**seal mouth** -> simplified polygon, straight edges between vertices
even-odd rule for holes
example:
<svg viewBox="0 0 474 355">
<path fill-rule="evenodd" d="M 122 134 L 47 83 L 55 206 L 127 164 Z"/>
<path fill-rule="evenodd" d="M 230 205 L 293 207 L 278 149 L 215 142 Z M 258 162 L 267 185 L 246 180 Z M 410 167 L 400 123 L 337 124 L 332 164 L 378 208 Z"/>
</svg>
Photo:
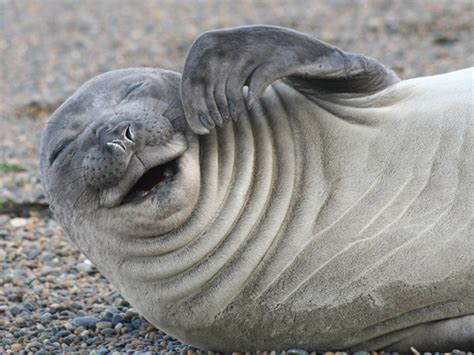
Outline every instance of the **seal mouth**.
<svg viewBox="0 0 474 355">
<path fill-rule="evenodd" d="M 178 159 L 175 159 L 168 162 L 153 167 L 144 172 L 144 173 L 131 188 L 124 197 L 120 204 L 121 205 L 133 202 L 138 202 L 155 193 L 168 183 L 172 181 L 174 176 L 178 174 Z"/>
</svg>

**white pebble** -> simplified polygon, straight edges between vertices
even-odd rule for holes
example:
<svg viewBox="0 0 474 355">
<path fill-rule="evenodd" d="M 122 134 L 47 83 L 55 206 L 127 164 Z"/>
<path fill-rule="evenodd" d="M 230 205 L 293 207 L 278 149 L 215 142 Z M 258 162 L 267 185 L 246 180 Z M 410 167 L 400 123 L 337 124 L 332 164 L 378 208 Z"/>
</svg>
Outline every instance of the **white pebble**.
<svg viewBox="0 0 474 355">
<path fill-rule="evenodd" d="M 13 227 L 18 228 L 24 227 L 27 223 L 26 219 L 22 218 L 14 218 L 10 220 L 10 223 Z"/>
<path fill-rule="evenodd" d="M 76 268 L 77 270 L 87 274 L 93 271 L 93 266 L 89 264 L 83 263 L 78 263 L 76 266 Z"/>
</svg>

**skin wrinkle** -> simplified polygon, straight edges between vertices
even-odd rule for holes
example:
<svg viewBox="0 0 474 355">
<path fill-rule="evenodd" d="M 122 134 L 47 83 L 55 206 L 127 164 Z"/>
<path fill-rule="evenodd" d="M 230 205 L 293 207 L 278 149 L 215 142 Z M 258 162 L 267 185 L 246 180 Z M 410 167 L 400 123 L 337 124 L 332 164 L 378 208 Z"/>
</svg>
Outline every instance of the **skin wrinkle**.
<svg viewBox="0 0 474 355">
<path fill-rule="evenodd" d="M 410 243 L 414 241 L 426 233 L 434 228 L 434 226 L 438 225 L 442 218 L 452 210 L 454 206 L 455 202 L 457 196 L 455 195 L 451 203 L 447 204 L 440 214 L 438 216 L 434 222 L 428 225 L 425 229 L 412 239 L 406 241 L 392 250 L 391 252 L 387 254 L 381 259 L 360 275 L 361 276 L 369 272 L 374 269 L 381 264 L 387 259 L 394 254 L 400 249 Z M 441 140 L 441 136 L 438 142 L 437 147 L 432 159 L 433 164 L 436 157 L 439 153 L 440 146 Z M 417 198 L 426 190 L 429 185 L 430 179 L 428 179 L 422 190 L 416 197 Z M 405 211 L 403 215 L 405 215 L 408 210 L 416 200 L 414 198 Z M 365 241 L 377 236 L 383 231 L 382 230 L 379 234 L 369 238 L 362 239 L 356 242 L 357 243 Z M 461 144 L 460 151 L 461 151 L 464 144 L 464 139 Z M 459 190 L 460 179 L 457 180 L 458 186 L 459 187 L 455 190 Z M 432 173 L 432 167 L 429 171 Z M 431 178 L 432 174 L 430 174 L 429 178 Z M 401 220 L 398 217 L 397 220 Z M 459 156 L 460 152 L 457 155 Z"/>
<path fill-rule="evenodd" d="M 175 237 L 175 233 L 171 233 L 171 235 L 159 236 L 155 237 L 160 239 L 155 242 L 154 249 L 168 249 L 165 254 L 169 254 L 173 251 L 178 250 L 187 246 L 191 242 L 199 237 L 201 233 L 205 231 L 208 227 L 212 220 L 208 220 L 205 225 L 200 228 L 201 232 L 197 233 L 196 234 L 196 230 L 187 231 L 181 229 Z M 204 141 L 201 145 L 200 151 L 208 150 L 208 152 L 217 151 L 218 147 L 215 143 L 216 143 L 215 136 L 207 136 Z M 200 206 L 205 206 L 209 202 L 205 202 L 214 194 L 213 190 L 206 192 L 206 184 L 205 182 L 201 189 L 202 193 L 200 198 L 201 198 Z M 185 237 L 186 242 L 183 243 L 179 246 L 174 246 L 173 250 L 169 250 L 169 246 L 165 247 L 167 241 L 172 243 L 176 243 L 176 237 L 178 236 Z M 201 170 L 204 174 L 209 175 L 209 172 L 205 165 L 201 166 Z M 160 252 L 153 251 L 146 256 L 153 256 L 160 255 Z M 148 248 L 153 246 L 147 241 L 147 248 Z M 201 158 L 201 162 L 205 162 L 210 160 L 202 159 Z M 208 143 L 209 139 L 212 139 L 212 144 Z M 165 242 L 164 246 L 159 242 Z M 193 226 L 191 220 L 191 227 Z M 190 236 L 193 239 L 189 239 Z M 201 197 L 204 196 L 204 199 Z M 165 240 L 162 238 L 166 238 Z M 153 240 L 150 242 L 154 242 Z"/>
<path fill-rule="evenodd" d="M 211 246 L 204 251 L 203 254 L 196 257 L 190 258 L 188 253 L 189 263 L 193 263 L 193 265 L 181 265 L 178 268 L 172 261 L 180 258 L 180 256 L 174 254 L 172 255 L 168 254 L 165 256 L 169 257 L 170 272 L 171 270 L 175 273 L 164 277 L 169 277 L 185 271 L 183 270 L 189 270 L 194 265 L 197 265 L 199 260 L 207 260 L 209 256 L 219 250 L 220 245 L 228 238 L 228 233 L 234 229 L 234 227 L 240 219 L 240 215 L 247 208 L 245 202 L 241 204 L 238 204 L 242 206 L 237 216 L 231 219 L 224 219 L 224 221 L 233 221 L 233 223 L 227 227 L 227 229 L 223 231 L 219 228 L 215 228 L 212 224 L 208 226 L 207 230 L 216 230 L 215 234 L 216 243 Z M 146 281 L 156 281 L 162 278 L 156 275 L 146 275 Z M 154 269 L 160 273 L 164 273 L 166 269 L 163 267 L 167 264 L 162 264 L 158 267 Z M 248 160 L 248 155 L 240 154 L 241 159 Z M 249 185 L 245 187 L 248 192 L 252 184 L 252 180 L 249 180 Z M 155 258 L 149 261 L 152 263 L 160 263 L 160 261 Z M 188 283 L 184 282 L 180 279 L 179 281 L 181 285 L 187 284 L 188 285 L 192 283 L 192 280 Z M 249 191 L 243 201 L 248 201 Z M 196 245 L 191 245 L 188 249 L 196 248 Z M 236 190 L 240 190 L 239 186 L 233 188 Z M 228 210 L 224 204 L 224 211 Z M 255 167 L 255 162 L 250 165 Z M 238 164 L 239 165 L 242 169 L 242 164 Z M 252 167 L 250 171 L 254 171 Z M 197 237 L 195 240 L 199 242 Z M 231 210 L 235 210 L 233 207 Z"/>
<path fill-rule="evenodd" d="M 405 327 L 401 326 L 393 331 L 386 333 L 382 333 L 374 328 L 380 328 L 383 324 L 388 322 L 392 322 L 402 317 L 420 310 L 434 307 L 439 305 L 444 307 L 451 303 L 458 303 L 460 300 L 450 298 L 442 301 L 432 302 L 419 307 L 413 308 L 403 312 L 401 312 L 391 317 L 382 320 L 376 324 L 370 326 L 360 330 L 354 335 L 349 335 L 349 337 L 362 337 L 363 340 L 358 344 L 351 346 L 345 350 L 351 350 L 356 349 L 363 345 L 364 346 L 368 346 L 365 344 L 373 342 L 377 343 L 380 338 L 387 336 L 391 337 L 393 333 L 396 338 L 398 331 L 402 331 L 406 329 Z M 417 326 L 424 325 L 426 324 L 426 319 L 420 319 L 409 328 L 417 328 Z M 378 348 L 384 347 L 388 348 L 389 344 L 385 345 L 386 341 L 382 341 L 383 345 L 379 346 Z M 441 319 L 430 319 L 430 321 L 443 320 Z M 413 335 L 410 333 L 409 337 Z M 363 334 L 367 334 L 364 337 Z M 374 339 L 374 335 L 376 336 Z M 400 341 L 400 339 L 396 341 Z"/>
<path fill-rule="evenodd" d="M 207 310 L 207 312 L 211 312 L 214 314 L 220 310 L 220 308 L 224 307 L 227 303 L 231 302 L 233 298 L 238 292 L 241 288 L 235 287 L 235 282 L 233 282 L 233 288 L 232 293 L 226 292 L 228 296 L 227 301 L 223 302 L 222 297 L 225 295 L 219 294 L 219 299 L 215 299 L 214 294 L 208 294 L 206 291 L 206 295 L 200 295 L 200 298 L 204 297 L 207 299 L 212 298 L 209 302 L 214 305 L 213 309 L 211 310 Z M 254 265 L 249 271 L 244 274 L 242 273 L 242 269 L 240 267 L 239 270 L 239 275 L 241 276 L 242 280 L 240 283 L 244 288 L 245 284 L 245 280 L 248 279 L 251 275 L 253 270 L 258 266 L 259 262 L 257 261 Z M 263 252 L 263 253 L 259 258 L 260 261 L 264 257 L 265 251 L 269 248 L 262 248 Z M 229 287 L 223 287 L 221 284 L 221 288 L 226 291 L 229 290 Z M 248 233 L 246 234 L 257 236 L 255 235 L 259 235 L 255 233 Z M 261 248 L 256 248 L 254 244 L 252 247 L 256 250 L 260 250 L 260 249 Z M 270 238 L 271 237 L 275 235 L 275 233 L 270 234 Z M 219 307 L 217 305 L 219 304 L 223 304 L 223 306 Z M 279 223 L 273 223 L 273 225 L 277 225 Z M 247 262 L 244 262 L 244 265 L 247 265 Z M 250 276 L 242 276 L 242 275 L 246 275 L 248 274 Z M 252 196 L 255 200 L 257 198 L 253 196 Z M 281 199 L 277 199 L 277 201 L 281 201 Z M 272 191 L 271 186 L 269 191 Z M 267 209 L 270 210 L 270 211 L 275 209 Z M 272 199 L 273 201 L 276 199 Z M 228 279 L 227 277 L 225 280 Z M 236 255 L 235 252 L 234 255 Z M 261 141 L 263 140 L 258 140 Z M 277 139 L 276 142 L 278 141 Z M 266 168 L 265 171 L 267 170 Z"/>
<path fill-rule="evenodd" d="M 70 170 L 61 169 L 71 156 L 59 154 L 58 162 L 52 169 L 43 163 L 41 169 L 62 223 L 84 252 L 140 313 L 161 329 L 192 345 L 226 351 L 251 351 L 264 348 L 334 349 L 363 343 L 370 350 L 371 344 L 388 345 L 400 329 L 407 329 L 407 335 L 419 333 L 418 323 L 429 328 L 434 320 L 450 318 L 446 325 L 455 329 L 474 308 L 469 292 L 467 253 L 457 253 L 458 263 L 440 254 L 440 247 L 451 255 L 467 244 L 472 222 L 473 196 L 469 196 L 471 139 L 469 118 L 449 120 L 463 113 L 454 109 L 443 112 L 440 107 L 457 107 L 465 102 L 466 71 L 402 82 L 376 61 L 332 48 L 307 36 L 300 42 L 298 32 L 284 32 L 284 42 L 279 41 L 280 28 L 260 26 L 256 43 L 251 36 L 253 27 L 216 33 L 230 39 L 223 41 L 227 47 L 217 60 L 209 46 L 216 45 L 213 35 L 196 40 L 182 75 L 156 69 L 136 68 L 102 75 L 84 86 L 53 116 L 53 123 L 66 116 L 72 122 L 81 120 L 97 130 L 114 129 L 127 120 L 142 124 L 134 133 L 139 142 L 127 174 L 118 184 L 117 194 L 125 193 L 149 167 L 167 161 L 163 155 L 180 153 L 177 172 L 147 199 L 115 208 L 96 207 L 97 196 L 82 189 L 87 186 L 81 179 L 64 189 L 60 187 L 83 173 L 73 166 L 97 144 L 88 128 L 76 144 Z M 189 113 L 205 110 L 207 126 L 217 125 L 224 97 L 234 116 L 242 109 L 238 122 L 230 122 L 201 138 L 191 130 L 202 132 L 197 116 Z M 451 127 L 465 124 L 465 146 L 440 145 L 440 140 L 456 140 L 458 131 Z M 51 125 L 42 145 L 42 159 L 48 159 L 54 140 L 52 133 L 59 127 Z M 257 99 L 249 116 L 245 108 L 246 92 L 238 91 L 246 83 L 252 91 L 252 78 L 256 88 L 251 97 Z M 457 187 L 452 210 L 443 212 L 439 207 L 452 208 L 445 202 L 453 196 L 453 188 L 446 183 L 456 178 L 464 181 Z M 461 303 L 445 304 L 453 291 Z M 437 256 L 436 268 L 427 267 L 431 254 Z M 272 41 L 287 43 L 291 49 L 275 47 Z M 435 168 L 441 158 L 448 160 L 446 167 Z M 458 163 L 459 173 L 444 174 Z M 422 337 L 413 344 L 428 349 Z M 272 82 L 271 86 L 260 93 L 258 86 Z M 286 75 L 299 80 L 276 81 Z M 455 152 L 464 157 L 453 162 Z M 442 333 L 438 330 L 438 338 L 447 343 Z M 429 228 L 439 219 L 439 227 Z"/>
<path fill-rule="evenodd" d="M 371 236 L 350 243 L 343 249 L 315 270 L 289 294 L 285 297 L 284 302 L 293 295 L 307 282 L 332 261 L 344 253 L 355 245 L 375 238 L 381 235 L 402 218 L 409 210 L 413 204 L 426 189 L 428 187 L 431 180 L 434 161 L 436 157 L 439 153 L 441 141 L 441 133 L 431 160 L 432 164 L 429 170 L 429 175 L 425 183 L 417 195 L 413 197 L 408 205 L 399 216 L 383 229 Z M 362 235 L 363 232 L 384 213 L 387 208 L 392 205 L 394 201 L 398 199 L 410 182 L 411 184 L 414 178 L 413 176 L 403 184 L 398 191 L 376 215 L 355 236 Z M 381 264 L 391 255 L 404 245 L 418 238 L 417 236 L 413 239 L 409 239 L 384 256 L 371 267 L 358 276 L 359 277 L 371 271 Z M 448 211 L 446 210 L 438 216 L 438 221 Z M 317 234 L 319 235 L 330 229 L 332 225 Z M 434 223 L 428 226 L 426 230 L 428 230 L 436 224 L 436 220 Z M 356 202 L 357 204 L 363 199 L 364 195 Z M 441 130 L 445 127 L 441 126 Z M 343 216 L 341 216 L 340 221 Z"/>
<path fill-rule="evenodd" d="M 417 195 L 413 198 L 411 200 L 407 207 L 405 207 L 402 213 L 393 221 L 373 236 L 360 239 L 354 242 L 351 242 L 340 251 L 323 263 L 302 281 L 287 295 L 282 300 L 282 302 L 286 302 L 292 296 L 296 294 L 298 290 L 306 284 L 306 283 L 326 266 L 340 255 L 347 251 L 355 245 L 374 238 L 381 235 L 402 218 L 426 187 L 429 180 L 428 180 Z M 346 212 L 347 213 L 362 201 L 366 197 L 368 193 L 373 190 L 369 189 L 366 194 L 362 195 Z M 328 231 L 340 221 L 343 216 L 341 216 L 335 223 L 317 234 L 314 238 Z M 402 186 L 402 187 L 399 191 L 400 194 L 408 184 L 415 177 L 411 176 Z M 374 265 L 379 265 L 386 258 L 400 247 L 393 249 L 391 253 L 382 257 L 383 258 Z M 357 233 L 356 236 L 360 235 L 366 227 L 365 225 L 362 230 Z M 392 199 L 394 202 L 400 195 L 395 195 Z M 435 149 L 435 155 L 439 146 L 439 140 L 436 151 Z M 403 243 L 408 243 L 412 240 L 408 240 Z M 311 243 L 312 239 L 308 242 Z M 372 185 L 373 188 L 376 185 Z"/>
<path fill-rule="evenodd" d="M 208 202 L 200 200 L 198 205 L 198 209 L 194 211 L 190 219 L 175 231 L 162 235 L 153 234 L 145 238 L 136 237 L 132 239 L 128 238 L 131 245 L 129 246 L 137 249 L 137 254 L 141 255 L 145 255 L 157 253 L 154 248 L 160 250 L 165 254 L 173 250 L 181 248 L 186 245 L 196 237 L 199 236 L 206 227 L 208 222 L 207 219 L 203 220 L 199 220 L 199 217 L 202 212 L 199 208 L 203 209 L 202 205 Z M 210 183 L 202 182 L 200 189 L 200 196 L 202 196 L 205 189 L 209 188 Z M 206 181 L 208 178 L 207 169 L 205 169 L 201 166 L 200 170 L 201 170 L 203 177 L 202 181 Z M 133 251 L 128 248 L 124 254 L 133 256 Z M 205 137 L 209 139 L 213 139 L 210 135 Z M 192 229 L 192 232 L 187 232 L 187 229 Z M 124 243 L 128 242 L 124 239 Z"/>
<path fill-rule="evenodd" d="M 305 174 L 303 170 L 302 176 L 294 174 L 294 179 L 291 191 L 290 201 L 292 202 L 285 215 L 282 219 L 280 228 L 276 234 L 272 243 L 273 244 L 277 243 L 281 237 L 283 232 L 287 229 L 287 226 L 291 217 L 295 212 L 296 207 L 293 205 L 296 205 L 298 200 L 296 196 L 302 193 L 304 185 L 305 184 L 301 182 L 307 179 L 303 179 Z M 288 136 L 292 137 L 293 153 L 296 161 L 296 149 L 294 148 L 298 140 L 296 134 L 292 121 L 289 121 L 288 128 Z M 274 87 L 270 87 L 270 89 L 277 99 L 279 104 L 287 116 L 290 116 L 287 108 L 285 102 Z M 261 283 L 259 286 L 263 290 L 258 290 L 258 293 L 254 296 L 256 300 L 271 286 L 278 276 L 272 280 L 264 287 Z M 271 117 L 268 109 L 266 105 L 262 105 L 264 112 L 264 117 Z M 307 158 L 304 151 L 302 157 L 302 165 L 305 165 Z M 280 157 L 277 161 L 282 162 L 284 158 Z"/>
</svg>

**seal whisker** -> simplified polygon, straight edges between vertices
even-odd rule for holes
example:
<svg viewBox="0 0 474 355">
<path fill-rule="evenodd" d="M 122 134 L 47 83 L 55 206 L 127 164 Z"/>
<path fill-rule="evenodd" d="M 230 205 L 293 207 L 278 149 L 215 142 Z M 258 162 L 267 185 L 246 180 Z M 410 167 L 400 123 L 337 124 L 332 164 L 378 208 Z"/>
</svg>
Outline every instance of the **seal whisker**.
<svg viewBox="0 0 474 355">
<path fill-rule="evenodd" d="M 75 184 L 79 181 L 84 179 L 85 180 L 84 176 L 81 175 L 81 176 L 75 178 L 69 181 L 67 181 L 58 187 L 61 187 L 59 188 L 64 189 L 71 186 L 71 185 Z"/>
<path fill-rule="evenodd" d="M 87 191 L 88 190 L 86 186 L 79 195 L 74 203 L 72 208 L 73 208 L 74 211 L 76 208 L 76 206 L 79 201 Z"/>
</svg>

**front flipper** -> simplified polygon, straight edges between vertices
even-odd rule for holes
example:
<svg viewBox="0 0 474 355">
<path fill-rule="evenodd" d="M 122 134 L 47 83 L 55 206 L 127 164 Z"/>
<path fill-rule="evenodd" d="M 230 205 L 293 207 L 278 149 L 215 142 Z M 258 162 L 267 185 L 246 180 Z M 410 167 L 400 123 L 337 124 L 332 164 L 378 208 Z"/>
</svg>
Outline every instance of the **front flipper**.
<svg viewBox="0 0 474 355">
<path fill-rule="evenodd" d="M 399 81 L 398 77 L 391 71 L 375 60 L 364 56 L 345 52 L 302 33 L 280 27 L 257 25 L 209 31 L 198 37 L 191 47 L 186 60 L 181 83 L 181 98 L 187 122 L 195 133 L 205 134 L 216 125 L 220 125 L 231 118 L 237 120 L 247 112 L 270 84 L 279 79 L 286 78 L 288 83 L 306 95 L 321 95 L 327 93 L 338 93 L 371 94 L 383 89 Z M 248 94 L 244 97 L 243 86 L 248 86 Z"/>
</svg>

